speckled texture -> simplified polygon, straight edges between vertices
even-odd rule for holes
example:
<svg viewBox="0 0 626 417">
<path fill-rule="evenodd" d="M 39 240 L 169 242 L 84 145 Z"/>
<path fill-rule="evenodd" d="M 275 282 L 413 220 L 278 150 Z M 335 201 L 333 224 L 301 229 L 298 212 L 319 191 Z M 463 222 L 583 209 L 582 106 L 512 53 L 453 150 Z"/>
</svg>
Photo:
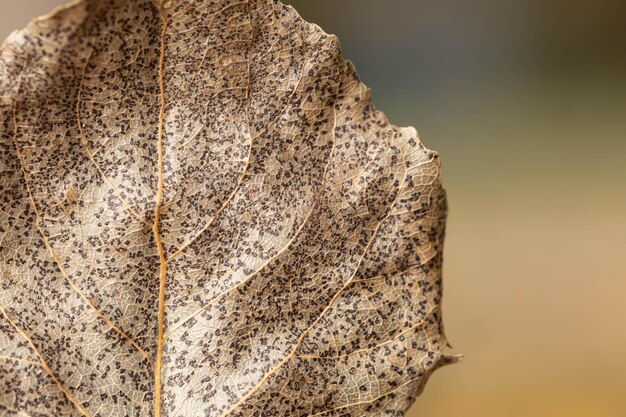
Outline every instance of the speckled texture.
<svg viewBox="0 0 626 417">
<path fill-rule="evenodd" d="M 11 35 L 0 51 L 0 416 L 363 416 L 402 416 L 435 368 L 453 360 L 441 354 L 446 344 L 440 316 L 442 249 L 447 199 L 440 184 L 438 155 L 422 146 L 413 128 L 395 128 L 371 103 L 369 90 L 360 82 L 352 64 L 342 59 L 337 39 L 301 19 L 293 9 L 273 0 L 183 0 L 160 2 L 144 0 L 79 0 Z"/>
</svg>

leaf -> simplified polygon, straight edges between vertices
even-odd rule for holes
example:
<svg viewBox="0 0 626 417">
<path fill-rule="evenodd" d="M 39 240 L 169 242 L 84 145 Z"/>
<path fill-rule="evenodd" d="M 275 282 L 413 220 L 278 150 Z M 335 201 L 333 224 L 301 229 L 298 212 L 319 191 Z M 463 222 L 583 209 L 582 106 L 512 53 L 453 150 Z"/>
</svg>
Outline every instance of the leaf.
<svg viewBox="0 0 626 417">
<path fill-rule="evenodd" d="M 12 34 L 2 47 L 0 61 L 0 258 L 1 272 L 0 319 L 0 408 L 3 416 L 346 416 L 403 415 L 434 369 L 448 362 L 440 315 L 442 250 L 446 201 L 440 184 L 438 154 L 422 147 L 413 128 L 395 128 L 371 103 L 369 90 L 360 82 L 351 63 L 343 60 L 337 39 L 301 19 L 293 9 L 273 0 L 170 1 L 160 4 L 145 0 L 86 0 L 74 2 Z"/>
</svg>

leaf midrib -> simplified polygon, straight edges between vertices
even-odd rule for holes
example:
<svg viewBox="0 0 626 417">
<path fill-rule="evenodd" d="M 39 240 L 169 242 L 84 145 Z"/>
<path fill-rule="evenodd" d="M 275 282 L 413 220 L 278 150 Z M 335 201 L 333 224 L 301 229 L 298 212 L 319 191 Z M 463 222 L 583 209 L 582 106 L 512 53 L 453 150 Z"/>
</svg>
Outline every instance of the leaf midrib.
<svg viewBox="0 0 626 417">
<path fill-rule="evenodd" d="M 160 211 L 163 200 L 163 141 L 165 110 L 166 101 L 165 96 L 164 67 L 166 44 L 166 37 L 168 26 L 168 20 L 166 14 L 165 5 L 163 1 L 159 7 L 159 13 L 162 23 L 160 51 L 158 72 L 160 95 L 160 105 L 157 144 L 158 161 L 157 166 L 157 192 L 155 198 L 155 206 L 153 232 L 160 262 L 159 281 L 158 318 L 157 349 L 154 372 L 155 394 L 155 417 L 161 417 L 161 379 L 162 361 L 164 342 L 164 324 L 165 302 L 167 262 L 159 230 L 160 215 Z"/>
</svg>

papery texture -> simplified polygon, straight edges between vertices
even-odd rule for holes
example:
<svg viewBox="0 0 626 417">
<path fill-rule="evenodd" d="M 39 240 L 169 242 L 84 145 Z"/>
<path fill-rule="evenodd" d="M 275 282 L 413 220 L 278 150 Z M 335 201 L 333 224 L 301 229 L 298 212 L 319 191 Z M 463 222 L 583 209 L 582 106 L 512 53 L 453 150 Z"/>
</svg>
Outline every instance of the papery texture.
<svg viewBox="0 0 626 417">
<path fill-rule="evenodd" d="M 0 60 L 0 289 L 0 416 L 400 416 L 409 407 L 434 369 L 447 362 L 440 314 L 442 250 L 447 199 L 440 184 L 438 155 L 422 146 L 413 128 L 395 128 L 371 103 L 369 91 L 360 81 L 352 65 L 342 58 L 337 39 L 299 17 L 293 9 L 273 0 L 168 1 L 164 3 L 142 0 L 86 0 L 73 3 L 11 35 L 2 48 Z"/>
</svg>

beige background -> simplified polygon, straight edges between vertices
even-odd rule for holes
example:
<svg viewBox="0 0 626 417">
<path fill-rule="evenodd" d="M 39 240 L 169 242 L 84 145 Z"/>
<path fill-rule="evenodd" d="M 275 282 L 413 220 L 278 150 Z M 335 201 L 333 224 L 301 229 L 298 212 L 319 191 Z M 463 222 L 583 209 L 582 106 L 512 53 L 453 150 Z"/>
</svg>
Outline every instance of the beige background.
<svg viewBox="0 0 626 417">
<path fill-rule="evenodd" d="M 444 322 L 455 353 L 465 353 L 464 363 L 438 371 L 409 415 L 415 417 L 626 417 L 626 124 L 625 1 L 576 2 L 561 0 L 291 0 L 306 17 L 342 38 L 345 54 L 355 61 L 365 81 L 372 87 L 377 104 L 398 124 L 415 124 L 427 146 L 441 151 L 451 208 L 446 249 Z M 25 24 L 30 17 L 44 13 L 60 1 L 50 0 L 4 0 L 0 17 L 0 36 Z"/>
</svg>

